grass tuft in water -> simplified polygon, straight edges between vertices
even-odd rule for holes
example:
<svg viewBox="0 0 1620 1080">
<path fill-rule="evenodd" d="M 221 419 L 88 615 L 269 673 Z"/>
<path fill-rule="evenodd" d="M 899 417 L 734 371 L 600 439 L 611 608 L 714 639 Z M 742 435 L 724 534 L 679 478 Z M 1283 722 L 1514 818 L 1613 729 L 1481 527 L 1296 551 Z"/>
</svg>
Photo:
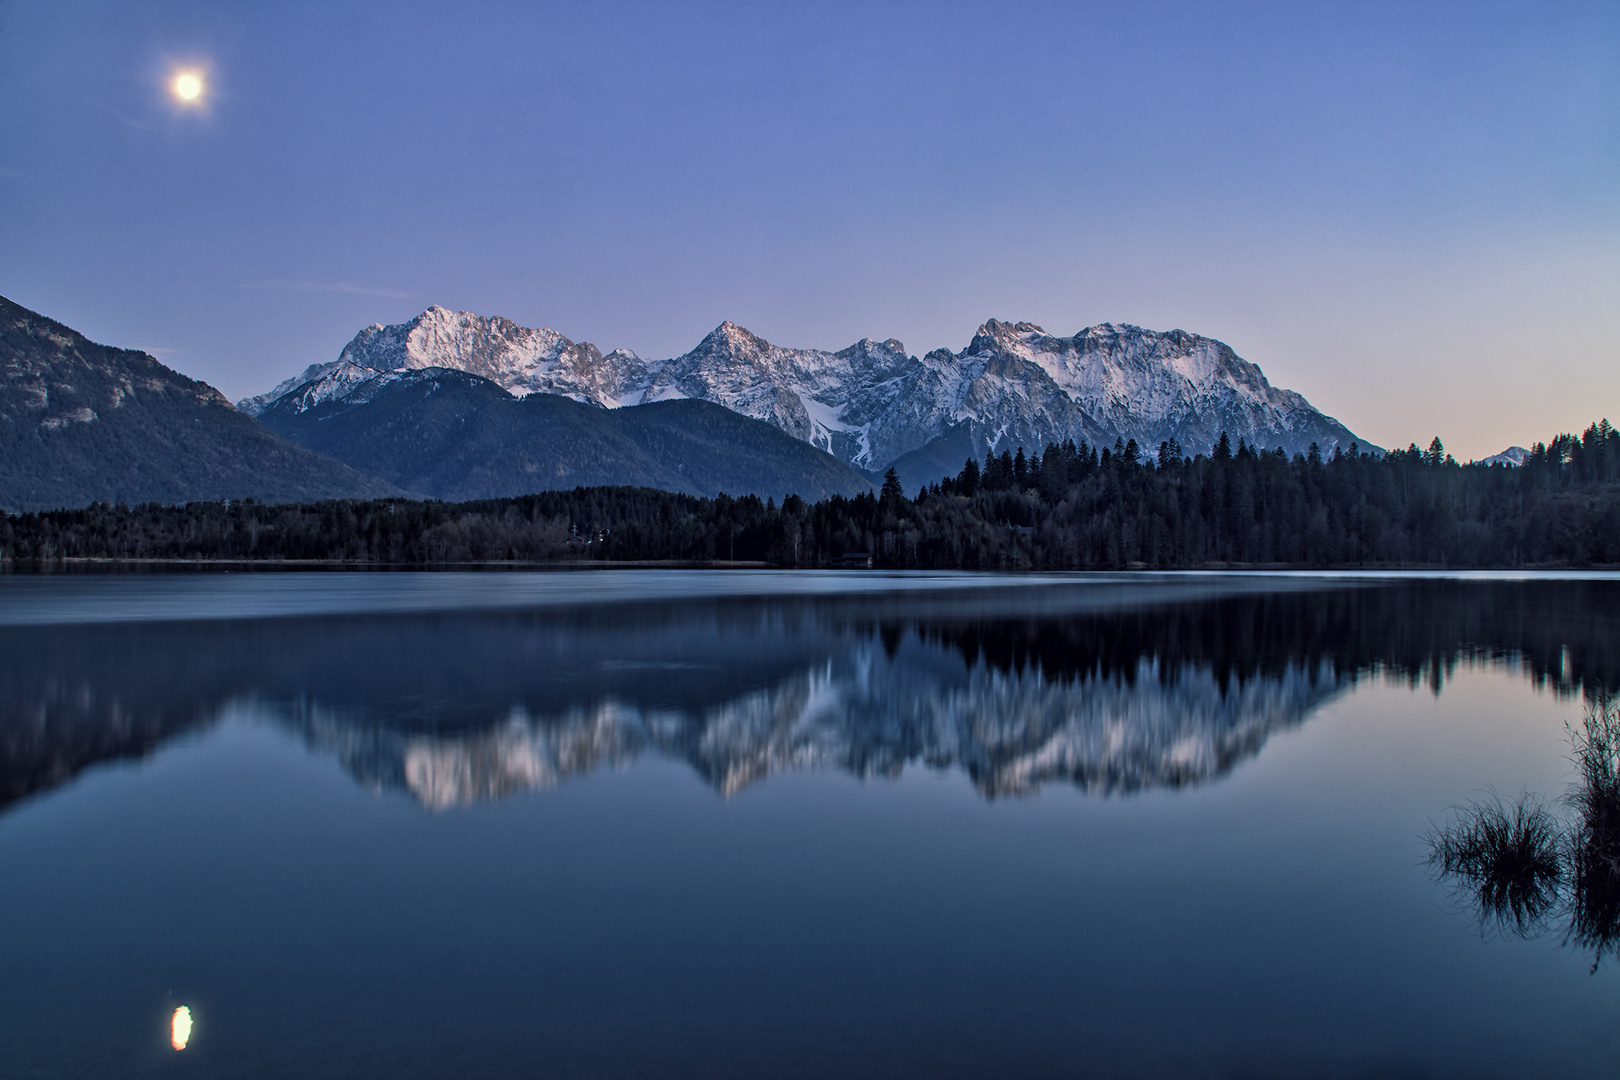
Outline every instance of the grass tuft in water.
<svg viewBox="0 0 1620 1080">
<path fill-rule="evenodd" d="M 1538 795 L 1523 794 L 1511 805 L 1495 795 L 1458 809 L 1451 824 L 1429 832 L 1430 862 L 1440 877 L 1457 887 L 1476 909 L 1481 923 L 1524 938 L 1539 932 L 1558 919 L 1564 924 L 1564 941 L 1592 951 L 1594 972 L 1606 955 L 1620 957 L 1620 697 L 1609 691 L 1590 698 L 1580 728 L 1571 733 L 1578 780 L 1563 800 L 1574 812 L 1568 821 L 1550 812 Z"/>
<path fill-rule="evenodd" d="M 1545 918 L 1558 902 L 1564 872 L 1561 857 L 1562 824 L 1537 795 L 1523 794 L 1510 804 L 1494 793 L 1487 798 L 1460 808 L 1451 824 L 1429 833 L 1430 864 L 1463 890 L 1477 909 L 1482 924 L 1525 938 L 1542 930 Z"/>
<path fill-rule="evenodd" d="M 1594 952 L 1594 970 L 1605 954 L 1620 954 L 1620 707 L 1620 699 L 1607 694 L 1592 702 L 1574 739 L 1576 761 L 1581 779 L 1566 798 L 1577 814 L 1570 831 L 1569 852 L 1570 874 L 1573 886 L 1567 938 Z"/>
</svg>

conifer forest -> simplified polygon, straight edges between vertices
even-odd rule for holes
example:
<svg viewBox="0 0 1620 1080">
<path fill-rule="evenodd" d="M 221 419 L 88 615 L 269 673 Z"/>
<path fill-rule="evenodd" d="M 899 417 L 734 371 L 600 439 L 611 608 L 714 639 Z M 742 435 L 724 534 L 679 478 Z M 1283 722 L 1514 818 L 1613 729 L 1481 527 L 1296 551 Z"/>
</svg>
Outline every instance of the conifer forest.
<svg viewBox="0 0 1620 1080">
<path fill-rule="evenodd" d="M 389 499 L 270 504 L 244 500 L 168 506 L 91 504 L 87 508 L 0 516 L 0 560 L 13 569 L 46 568 L 85 561 L 184 560 L 426 567 L 475 564 L 652 563 L 742 563 L 787 568 L 866 566 L 901 569 L 1074 570 L 1237 568 L 1507 568 L 1612 566 L 1620 563 L 1620 435 L 1607 420 L 1534 446 L 1521 466 L 1457 463 L 1439 441 L 1381 454 L 1348 450 L 1294 455 L 1221 440 L 1195 454 L 1168 440 L 1157 447 L 1050 444 L 1037 453 L 1002 451 L 908 495 L 891 470 L 877 492 L 810 502 L 791 495 L 779 503 L 751 496 L 703 498 L 646 488 L 596 487 L 462 503 Z"/>
</svg>

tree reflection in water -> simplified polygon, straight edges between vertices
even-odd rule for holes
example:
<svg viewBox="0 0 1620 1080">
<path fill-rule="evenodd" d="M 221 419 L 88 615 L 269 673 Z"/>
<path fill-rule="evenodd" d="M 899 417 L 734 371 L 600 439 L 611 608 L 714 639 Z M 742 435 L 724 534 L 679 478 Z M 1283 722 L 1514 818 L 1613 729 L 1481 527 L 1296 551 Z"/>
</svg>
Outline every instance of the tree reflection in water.
<svg viewBox="0 0 1620 1080">
<path fill-rule="evenodd" d="M 1561 926 L 1565 942 L 1592 953 L 1594 972 L 1605 956 L 1620 955 L 1620 697 L 1605 691 L 1590 698 L 1580 729 L 1571 733 L 1579 779 L 1563 800 L 1573 812 L 1567 819 L 1553 813 L 1539 795 L 1523 794 L 1511 805 L 1494 795 L 1459 809 L 1449 824 L 1429 834 L 1430 860 L 1439 877 L 1473 905 L 1483 927 L 1526 938 Z"/>
</svg>

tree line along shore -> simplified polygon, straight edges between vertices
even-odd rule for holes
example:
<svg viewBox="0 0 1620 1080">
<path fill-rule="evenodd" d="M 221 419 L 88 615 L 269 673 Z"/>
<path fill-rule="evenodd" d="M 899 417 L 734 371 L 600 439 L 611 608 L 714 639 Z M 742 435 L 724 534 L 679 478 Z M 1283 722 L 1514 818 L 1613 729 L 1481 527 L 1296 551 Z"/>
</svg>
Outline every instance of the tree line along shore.
<svg viewBox="0 0 1620 1080">
<path fill-rule="evenodd" d="M 1051 443 L 1039 454 L 1003 451 L 907 496 L 891 469 L 879 492 L 813 502 L 790 495 L 780 503 L 751 496 L 705 498 L 646 488 L 595 487 L 458 503 L 389 499 L 273 504 L 248 499 L 130 506 L 96 503 L 84 508 L 0 516 L 0 559 L 11 569 L 45 568 L 84 561 L 314 562 L 358 566 L 436 567 L 461 564 L 748 563 L 787 568 L 867 566 L 902 569 L 1058 570 L 1264 568 L 1578 568 L 1620 565 L 1620 434 L 1604 419 L 1581 434 L 1537 443 L 1520 466 L 1457 463 L 1439 441 L 1379 455 L 1349 449 L 1293 455 L 1221 439 L 1209 452 L 1189 456 L 1171 440 L 1147 454 L 1133 442 L 1106 447 Z"/>
</svg>

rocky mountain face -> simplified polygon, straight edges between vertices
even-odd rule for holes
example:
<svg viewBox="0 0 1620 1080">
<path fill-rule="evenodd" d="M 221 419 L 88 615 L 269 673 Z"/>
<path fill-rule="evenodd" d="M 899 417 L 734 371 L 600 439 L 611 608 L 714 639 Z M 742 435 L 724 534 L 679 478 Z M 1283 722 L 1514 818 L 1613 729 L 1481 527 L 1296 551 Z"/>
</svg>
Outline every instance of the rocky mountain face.
<svg viewBox="0 0 1620 1080">
<path fill-rule="evenodd" d="M 1313 408 L 1301 395 L 1269 385 L 1262 372 L 1223 343 L 1179 330 L 1162 332 L 1105 323 L 1062 338 L 1029 323 L 986 322 L 961 353 L 938 349 L 916 358 L 898 340 L 863 340 L 837 352 L 779 347 L 727 321 L 682 357 L 653 362 L 622 350 L 607 354 L 550 330 L 529 330 L 503 319 L 431 308 L 405 325 L 367 327 L 331 363 L 315 366 L 239 407 L 257 414 L 290 397 L 299 409 L 361 393 L 381 373 L 439 366 L 486 377 L 516 396 L 547 392 L 610 408 L 675 399 L 706 400 L 772 425 L 872 475 L 894 465 L 909 488 L 960 468 L 965 456 L 1071 440 L 1107 445 L 1130 438 L 1149 450 L 1172 438 L 1190 453 L 1206 451 L 1223 432 L 1256 445 L 1302 453 L 1313 441 L 1325 452 L 1358 440 L 1343 425 Z"/>
<path fill-rule="evenodd" d="M 234 407 L 213 387 L 178 374 L 145 353 L 95 344 L 71 329 L 0 297 L 0 509 L 16 512 L 82 506 L 92 502 L 178 502 L 250 497 L 275 501 L 399 494 L 392 486 L 283 440 Z"/>
<path fill-rule="evenodd" d="M 436 366 L 375 371 L 346 364 L 272 402 L 259 416 L 264 425 L 293 441 L 418 494 L 455 501 L 521 495 L 541 490 L 603 485 L 645 486 L 711 497 L 723 492 L 781 499 L 792 493 L 815 501 L 833 494 L 850 496 L 871 490 L 870 481 L 845 463 L 771 426 L 702 400 L 670 400 L 608 411 L 545 391 L 516 398 L 486 377 Z M 360 372 L 371 377 L 347 383 L 342 394 L 321 396 L 320 387 Z"/>
</svg>

